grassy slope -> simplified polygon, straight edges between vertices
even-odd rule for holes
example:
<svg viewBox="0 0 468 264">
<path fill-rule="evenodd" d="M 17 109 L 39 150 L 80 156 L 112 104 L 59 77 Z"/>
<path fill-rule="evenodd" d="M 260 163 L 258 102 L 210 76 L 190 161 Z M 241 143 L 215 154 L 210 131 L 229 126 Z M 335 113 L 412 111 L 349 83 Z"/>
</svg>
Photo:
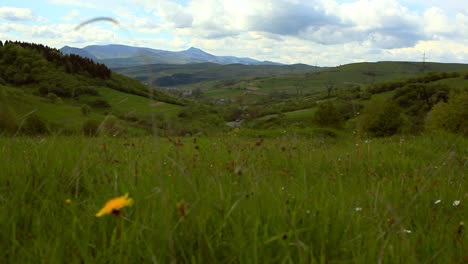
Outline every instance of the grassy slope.
<svg viewBox="0 0 468 264">
<path fill-rule="evenodd" d="M 28 113 L 35 112 L 54 128 L 59 129 L 65 129 L 69 131 L 80 131 L 83 123 L 89 119 L 103 120 L 108 112 L 117 115 L 124 115 L 130 113 L 134 114 L 138 117 L 144 118 L 148 117 L 151 113 L 163 113 L 174 117 L 182 107 L 157 101 L 147 98 L 135 95 L 125 93 L 105 87 L 98 88 L 100 96 L 81 96 L 78 100 L 72 99 L 64 99 L 63 103 L 57 104 L 52 103 L 44 97 L 36 96 L 34 88 L 17 88 L 9 86 L 0 86 L 6 94 L 4 104 L 8 104 L 14 111 L 19 120 L 23 120 Z M 98 98 L 110 102 L 111 108 L 101 109 L 92 109 L 89 116 L 84 116 L 81 111 L 81 105 L 88 103 Z M 123 121 L 128 127 L 132 125 Z"/>
<path fill-rule="evenodd" d="M 378 139 L 366 142 L 357 138 L 336 144 L 285 136 L 280 139 L 252 140 L 234 135 L 216 138 L 182 139 L 181 143 L 173 144 L 159 138 L 120 139 L 116 138 L 51 137 L 45 138 L 0 138 L 2 158 L 0 162 L 0 209 L 3 213 L 0 219 L 0 240 L 4 246 L 0 258 L 2 263 L 31 263 L 43 260 L 49 263 L 78 262 L 100 263 L 169 262 L 225 263 L 229 262 L 358 263 L 462 263 L 466 253 L 467 235 L 462 231 L 458 233 L 460 221 L 467 222 L 465 167 L 468 146 L 466 140 L 447 134 L 433 136 Z M 96 218 L 95 214 L 108 199 L 128 192 L 135 201 L 134 207 L 124 209 L 124 219 L 110 217 Z M 186 217 L 182 216 L 176 206 L 183 200 Z M 451 204 L 456 200 L 462 201 L 457 207 Z M 70 197 L 71 204 L 64 203 Z"/>
<path fill-rule="evenodd" d="M 358 63 L 345 65 L 319 72 L 311 72 L 303 74 L 296 74 L 282 75 L 245 82 L 240 82 L 236 84 L 218 88 L 213 85 L 201 83 L 186 87 L 185 89 L 192 87 L 204 87 L 207 91 L 205 95 L 216 98 L 229 98 L 241 96 L 245 93 L 249 94 L 256 93 L 261 96 L 275 92 L 284 92 L 290 94 L 295 94 L 299 91 L 304 94 L 312 94 L 326 90 L 326 83 L 333 82 L 333 87 L 339 89 L 355 85 L 366 85 L 375 82 L 380 82 L 407 78 L 421 74 L 422 70 L 422 63 L 400 62 L 378 62 L 376 63 Z M 459 71 L 468 69 L 468 64 L 459 64 L 427 63 L 425 72 L 436 71 Z M 244 90 L 247 87 L 255 87 L 255 91 Z"/>
<path fill-rule="evenodd" d="M 115 68 L 114 70 L 117 72 L 142 81 L 147 82 L 149 77 L 154 79 L 159 77 L 166 76 L 178 73 L 183 73 L 192 74 L 198 78 L 209 80 L 238 79 L 243 79 L 255 77 L 261 77 L 289 73 L 296 73 L 313 71 L 316 67 L 304 65 L 249 65 L 235 64 L 223 65 L 212 63 L 198 63 L 196 64 L 175 65 L 167 64 L 158 64 L 143 66 L 124 68 Z"/>
<path fill-rule="evenodd" d="M 166 113 L 172 115 L 176 115 L 177 113 L 182 107 L 177 105 L 161 102 L 143 97 L 130 94 L 123 93 L 112 89 L 106 88 L 100 88 L 99 93 L 101 95 L 97 97 L 93 96 L 84 96 L 80 98 L 80 102 L 88 102 L 93 99 L 101 97 L 108 101 L 112 107 L 112 111 L 118 114 L 133 113 L 139 116 L 149 115 L 150 114 L 156 112 Z"/>
<path fill-rule="evenodd" d="M 84 117 L 79 106 L 73 106 L 67 103 L 59 104 L 51 104 L 46 98 L 35 96 L 27 91 L 18 88 L 6 86 L 0 87 L 5 94 L 8 101 L 2 101 L 3 104 L 7 104 L 15 113 L 17 117 L 21 121 L 25 119 L 27 115 L 33 112 L 35 113 L 44 119 L 54 127 L 61 127 L 72 130 L 77 130 L 88 117 Z M 100 119 L 104 117 L 102 115 L 95 112 L 91 112 L 89 118 L 96 118 Z"/>
<path fill-rule="evenodd" d="M 281 116 L 277 114 L 268 115 L 255 119 L 254 123 L 257 123 L 256 126 L 260 125 L 261 126 L 273 127 L 279 125 L 274 122 L 279 122 L 278 118 L 281 118 L 281 126 L 285 127 L 297 124 L 304 126 L 304 125 L 313 126 L 312 121 L 313 114 L 315 113 L 315 107 L 287 112 L 283 112 L 284 115 Z M 468 79 L 466 79 L 462 76 L 455 78 L 449 78 L 429 83 L 432 84 L 442 84 L 446 85 L 451 89 L 468 89 Z M 395 91 L 384 92 L 384 93 L 375 94 L 371 97 L 374 99 L 391 99 Z M 368 100 L 356 100 L 356 103 L 362 104 L 364 107 L 367 106 L 370 101 Z"/>
</svg>

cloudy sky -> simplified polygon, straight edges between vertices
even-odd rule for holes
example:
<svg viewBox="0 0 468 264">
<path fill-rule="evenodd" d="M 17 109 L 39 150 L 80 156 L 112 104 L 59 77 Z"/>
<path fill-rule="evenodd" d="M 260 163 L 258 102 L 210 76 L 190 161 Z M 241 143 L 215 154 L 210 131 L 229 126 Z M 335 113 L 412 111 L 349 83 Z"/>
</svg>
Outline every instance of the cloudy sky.
<svg viewBox="0 0 468 264">
<path fill-rule="evenodd" d="M 468 63 L 468 1 L 463 0 L 249 0 L 52 0 L 0 0 L 0 39 L 19 40 L 46 44 L 53 47 L 60 48 L 65 45 L 80 47 L 93 44 L 123 44 L 178 51 L 194 46 L 216 55 L 232 55 L 288 63 L 304 63 L 323 66 L 331 66 L 361 61 L 402 60 L 421 61 L 425 52 L 428 61 Z M 119 21 L 119 25 L 106 22 L 97 22 L 75 30 L 76 26 L 86 20 L 100 16 L 111 17 Z"/>
</svg>

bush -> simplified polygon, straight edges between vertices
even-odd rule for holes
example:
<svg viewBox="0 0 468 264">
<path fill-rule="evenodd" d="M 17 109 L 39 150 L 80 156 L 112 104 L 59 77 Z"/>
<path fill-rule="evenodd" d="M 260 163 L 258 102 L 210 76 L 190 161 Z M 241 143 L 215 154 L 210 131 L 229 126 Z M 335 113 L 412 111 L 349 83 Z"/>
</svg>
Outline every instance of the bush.
<svg viewBox="0 0 468 264">
<path fill-rule="evenodd" d="M 318 105 L 317 110 L 315 113 L 313 118 L 315 123 L 320 126 L 329 127 L 333 127 L 338 128 L 342 126 L 343 121 L 343 117 L 333 103 L 329 102 L 325 102 Z"/>
<path fill-rule="evenodd" d="M 337 132 L 335 130 L 328 128 L 317 128 L 312 130 L 312 134 L 318 137 L 327 138 L 337 138 L 338 136 Z"/>
<path fill-rule="evenodd" d="M 371 103 L 365 110 L 362 117 L 361 124 L 361 129 L 365 132 L 370 136 L 380 137 L 389 136 L 393 135 L 399 132 L 404 123 L 401 115 L 401 111 L 397 104 L 392 101 L 388 101 L 384 102 L 379 100 Z"/>
<path fill-rule="evenodd" d="M 92 87 L 82 87 L 78 86 L 75 84 L 68 85 L 67 87 L 63 87 L 61 83 L 57 83 L 53 81 L 54 82 L 48 83 L 43 83 L 43 82 L 38 85 L 39 86 L 38 91 L 40 95 L 44 96 L 48 96 L 48 94 L 53 93 L 57 96 L 63 97 L 64 98 L 68 98 L 77 97 L 84 94 L 93 95 L 98 95 L 98 93 L 96 89 Z M 66 82 L 65 79 L 64 82 Z"/>
<path fill-rule="evenodd" d="M 83 115 L 83 116 L 87 116 L 89 115 L 91 111 L 91 107 L 89 105 L 85 104 L 81 106 L 81 111 Z"/>
<path fill-rule="evenodd" d="M 357 116 L 364 106 L 360 104 L 350 100 L 339 100 L 341 99 L 334 101 L 334 105 L 336 109 L 344 120 L 348 120 Z"/>
<path fill-rule="evenodd" d="M 11 134 L 15 133 L 17 131 L 18 127 L 18 123 L 15 115 L 13 111 L 5 105 L 4 104 L 0 104 L 0 134 L 4 133 Z"/>
<path fill-rule="evenodd" d="M 88 120 L 87 120 L 83 123 L 82 128 L 83 134 L 86 136 L 97 136 L 98 134 L 100 123 L 99 121 L 91 119 L 90 119 Z"/>
<path fill-rule="evenodd" d="M 47 97 L 51 103 L 55 103 L 54 104 L 58 102 L 58 99 L 60 99 L 56 94 L 51 92 L 52 93 L 48 93 L 47 96 Z"/>
<path fill-rule="evenodd" d="M 106 100 L 102 99 L 97 99 L 91 103 L 91 107 L 92 106 L 96 108 L 109 108 L 110 106 L 110 105 Z"/>
<path fill-rule="evenodd" d="M 459 133 L 464 135 L 468 135 L 468 92 L 463 92 L 463 93 L 452 95 L 448 103 L 440 102 L 434 106 L 432 110 L 428 113 L 425 124 L 425 129 L 428 131 L 443 130 L 455 133 Z"/>
<path fill-rule="evenodd" d="M 28 135 L 41 135 L 48 134 L 49 130 L 44 120 L 34 113 L 27 117 L 22 127 L 21 128 L 21 132 Z"/>
<path fill-rule="evenodd" d="M 124 127 L 120 125 L 117 117 L 113 115 L 107 115 L 106 117 L 101 124 L 99 128 L 99 134 L 115 135 L 120 134 L 125 130 L 125 127 Z"/>
<path fill-rule="evenodd" d="M 40 85 L 38 89 L 39 94 L 42 96 L 46 96 L 49 92 L 49 88 L 45 85 Z"/>
<path fill-rule="evenodd" d="M 140 120 L 140 119 L 134 112 L 130 112 L 123 115 L 120 115 L 119 118 L 120 118 L 127 121 L 134 122 L 139 122 Z"/>
</svg>

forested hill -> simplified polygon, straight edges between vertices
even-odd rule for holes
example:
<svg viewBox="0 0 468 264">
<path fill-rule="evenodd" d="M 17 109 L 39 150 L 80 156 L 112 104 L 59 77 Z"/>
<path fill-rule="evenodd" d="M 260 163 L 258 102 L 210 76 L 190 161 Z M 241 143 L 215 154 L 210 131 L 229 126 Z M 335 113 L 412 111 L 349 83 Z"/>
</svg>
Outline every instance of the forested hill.
<svg viewBox="0 0 468 264">
<path fill-rule="evenodd" d="M 177 98 L 162 92 L 151 89 L 139 82 L 130 78 L 114 73 L 103 64 L 97 63 L 90 59 L 73 54 L 65 55 L 58 50 L 41 44 L 7 41 L 4 43 L 0 41 L 0 84 L 7 84 L 17 86 L 22 86 L 37 87 L 40 94 L 45 95 L 52 93 L 64 98 L 76 97 L 83 94 L 94 95 L 98 94 L 99 87 L 106 87 L 128 93 L 155 99 L 169 103 L 184 104 L 183 100 Z"/>
<path fill-rule="evenodd" d="M 96 63 L 90 59 L 79 56 L 74 54 L 64 55 L 58 50 L 41 44 L 37 44 L 21 42 L 13 42 L 7 41 L 4 45 L 0 42 L 1 49 L 0 58 L 2 71 L 0 72 L 2 79 L 12 84 L 19 85 L 34 83 L 39 83 L 45 78 L 44 73 L 55 71 L 51 66 L 64 69 L 66 73 L 73 74 L 88 75 L 89 77 L 98 78 L 105 80 L 111 78 L 111 72 L 104 64 Z"/>
</svg>

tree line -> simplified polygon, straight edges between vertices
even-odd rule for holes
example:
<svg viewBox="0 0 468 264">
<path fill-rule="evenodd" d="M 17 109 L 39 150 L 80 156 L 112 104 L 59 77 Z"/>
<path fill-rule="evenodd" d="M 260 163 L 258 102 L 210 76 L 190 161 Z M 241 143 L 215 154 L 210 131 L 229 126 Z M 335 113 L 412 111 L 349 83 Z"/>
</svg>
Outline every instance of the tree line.
<svg viewBox="0 0 468 264">
<path fill-rule="evenodd" d="M 90 76 L 90 77 L 103 79 L 105 80 L 111 78 L 111 70 L 107 68 L 107 66 L 103 64 L 94 62 L 93 60 L 73 54 L 67 55 L 62 54 L 58 49 L 52 48 L 42 44 L 31 43 L 15 41 L 6 41 L 4 45 L 0 40 L 0 56 L 7 57 L 6 63 L 11 63 L 15 61 L 14 56 L 22 53 L 12 46 L 15 46 L 37 51 L 44 58 L 48 61 L 59 67 L 64 67 L 67 73 L 74 74 L 85 74 Z M 18 59 L 23 60 L 20 58 L 16 58 Z"/>
</svg>

